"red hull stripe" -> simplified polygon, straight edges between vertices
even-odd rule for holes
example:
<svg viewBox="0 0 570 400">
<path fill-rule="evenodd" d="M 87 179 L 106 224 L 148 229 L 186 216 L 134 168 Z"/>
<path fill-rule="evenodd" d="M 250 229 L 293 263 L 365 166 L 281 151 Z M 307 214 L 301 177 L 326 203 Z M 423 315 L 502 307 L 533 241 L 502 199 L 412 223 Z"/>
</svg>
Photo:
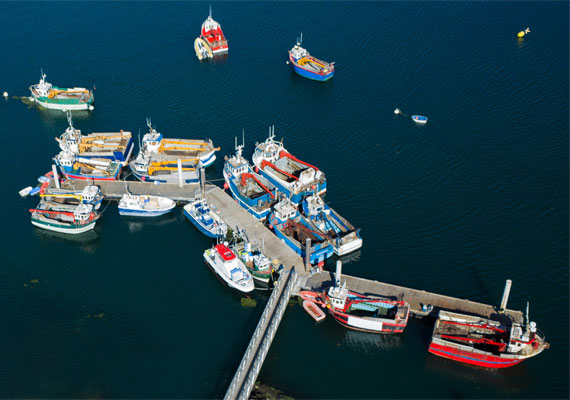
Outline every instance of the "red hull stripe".
<svg viewBox="0 0 570 400">
<path fill-rule="evenodd" d="M 485 355 L 481 355 L 479 359 L 477 354 L 473 353 L 469 356 L 458 353 L 458 350 L 443 346 L 439 346 L 432 343 L 429 348 L 430 353 L 446 358 L 465 363 L 490 368 L 503 368 L 515 365 L 523 361 L 523 359 L 514 359 L 508 360 L 498 358 L 500 357 Z M 488 359 L 483 359 L 484 357 Z"/>
</svg>

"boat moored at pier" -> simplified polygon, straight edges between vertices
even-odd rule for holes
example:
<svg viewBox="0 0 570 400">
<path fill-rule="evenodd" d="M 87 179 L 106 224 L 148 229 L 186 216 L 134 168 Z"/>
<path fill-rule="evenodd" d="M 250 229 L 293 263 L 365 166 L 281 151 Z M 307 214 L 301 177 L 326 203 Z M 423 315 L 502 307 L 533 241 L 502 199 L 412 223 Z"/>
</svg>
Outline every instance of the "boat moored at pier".
<svg viewBox="0 0 570 400">
<path fill-rule="evenodd" d="M 64 176 L 69 179 L 86 180 L 118 180 L 122 167 L 122 163 L 105 159 L 96 159 L 81 157 L 69 151 L 62 151 L 53 159 Z"/>
<path fill-rule="evenodd" d="M 184 206 L 184 215 L 197 227 L 200 232 L 209 237 L 216 238 L 220 238 L 225 236 L 227 231 L 227 226 L 223 220 L 209 207 L 205 199 L 199 198 Z"/>
<path fill-rule="evenodd" d="M 298 205 L 304 196 L 308 195 L 315 191 L 320 194 L 326 193 L 326 181 L 325 174 L 316 167 L 298 159 L 292 155 L 284 148 L 282 143 L 275 140 L 274 127 L 270 127 L 270 131 L 268 139 L 264 142 L 257 145 L 252 158 L 253 163 L 259 173 L 277 187 L 278 190 L 290 199 L 293 204 Z"/>
<path fill-rule="evenodd" d="M 274 206 L 274 210 L 269 217 L 269 223 L 277 237 L 278 237 L 299 255 L 306 258 L 306 240 L 311 239 L 310 261 L 312 265 L 322 262 L 333 255 L 333 249 L 328 238 L 317 229 L 307 218 L 300 214 L 290 200 L 284 197 Z"/>
<path fill-rule="evenodd" d="M 176 202 L 166 197 L 146 195 L 135 195 L 130 193 L 126 193 L 121 198 L 118 205 L 119 213 L 121 215 L 127 216 L 148 217 L 154 217 L 163 215 L 169 212 L 176 206 Z"/>
<path fill-rule="evenodd" d="M 100 216 L 97 212 L 93 210 L 93 206 L 89 204 L 80 204 L 72 209 L 65 211 L 50 206 L 40 202 L 40 205 L 35 209 L 30 209 L 31 215 L 31 220 L 32 224 L 40 228 L 52 231 L 69 234 L 79 234 L 93 229 Z"/>
<path fill-rule="evenodd" d="M 185 159 L 180 159 L 180 170 L 178 167 L 178 159 L 158 161 L 154 161 L 152 157 L 148 156 L 143 153 L 139 153 L 135 160 L 130 161 L 129 166 L 134 176 L 139 180 L 145 182 L 168 183 L 178 183 L 181 181 L 185 184 L 199 182 L 199 160 L 195 158 Z"/>
<path fill-rule="evenodd" d="M 93 110 L 94 97 L 93 92 L 85 88 L 80 87 L 66 88 L 57 87 L 46 81 L 46 75 L 42 70 L 40 82 L 29 87 L 31 94 L 30 100 L 35 102 L 39 105 L 48 109 L 69 110 Z"/>
<path fill-rule="evenodd" d="M 229 286 L 242 292 L 248 293 L 254 290 L 254 282 L 245 265 L 226 244 L 228 243 L 220 243 L 205 251 L 203 255 L 206 262 Z"/>
<path fill-rule="evenodd" d="M 253 246 L 250 242 L 241 242 L 232 246 L 232 249 L 245 264 L 248 270 L 254 279 L 265 284 L 269 283 L 273 278 L 273 265 L 270 258 L 264 255 L 262 249 L 257 248 L 257 246 Z"/>
<path fill-rule="evenodd" d="M 318 194 L 314 193 L 304 199 L 301 205 L 304 215 L 308 217 L 318 229 L 330 238 L 335 254 L 342 256 L 352 252 L 362 247 L 362 240 L 359 229 L 355 229 L 353 225 L 334 210 L 328 206 Z"/>
<path fill-rule="evenodd" d="M 477 316 L 467 315 L 440 310 L 438 318 L 435 324 L 431 342 L 429 348 L 429 352 L 435 355 L 464 363 L 487 368 L 504 368 L 513 366 L 520 363 L 526 359 L 536 356 L 549 347 L 549 343 L 545 341 L 545 336 L 536 327 L 536 322 L 528 322 L 528 308 L 526 327 L 514 322 L 509 325 L 505 325 L 500 322 Z"/>
<path fill-rule="evenodd" d="M 40 195 L 44 200 L 65 205 L 76 206 L 82 203 L 92 205 L 95 210 L 99 209 L 103 201 L 104 197 L 99 187 L 95 185 L 87 185 L 82 190 L 66 189 L 60 189 L 46 186 L 46 189 L 40 191 Z"/>
<path fill-rule="evenodd" d="M 223 174 L 225 181 L 225 187 L 229 188 L 232 195 L 238 202 L 241 206 L 257 219 L 262 221 L 266 219 L 277 200 L 277 187 L 267 179 L 253 171 L 248 161 L 242 157 L 243 144 L 238 146 L 236 142 L 236 154 L 225 160 Z"/>
<path fill-rule="evenodd" d="M 82 135 L 79 129 L 74 128 L 72 120 L 71 113 L 68 112 L 68 120 L 69 126 L 61 136 L 55 139 L 59 144 L 60 150 L 70 152 L 83 158 L 106 159 L 119 162 L 124 166 L 128 163 L 134 147 L 134 144 L 131 133 L 121 130 L 118 132 L 99 132 L 86 135 Z"/>
<path fill-rule="evenodd" d="M 334 63 L 329 63 L 318 59 L 310 55 L 308 51 L 301 46 L 302 40 L 302 33 L 300 38 L 294 47 L 289 52 L 289 62 L 296 73 L 306 78 L 319 81 L 326 81 L 334 76 Z"/>
</svg>

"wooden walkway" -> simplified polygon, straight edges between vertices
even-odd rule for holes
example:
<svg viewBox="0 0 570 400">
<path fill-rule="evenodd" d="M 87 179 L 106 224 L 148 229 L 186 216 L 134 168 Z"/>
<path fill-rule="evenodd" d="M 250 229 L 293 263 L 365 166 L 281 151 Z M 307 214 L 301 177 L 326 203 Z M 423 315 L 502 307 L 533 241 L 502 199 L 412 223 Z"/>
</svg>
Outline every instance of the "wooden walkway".
<svg viewBox="0 0 570 400">
<path fill-rule="evenodd" d="M 409 303 L 413 314 L 420 317 L 426 316 L 422 311 L 421 304 L 434 306 L 429 316 L 437 316 L 440 309 L 469 314 L 478 315 L 493 319 L 500 320 L 506 316 L 511 319 L 520 323 L 523 321 L 523 312 L 507 309 L 502 315 L 498 313 L 497 307 L 477 302 L 472 301 L 400 286 L 382 282 L 369 280 L 342 274 L 341 282 L 345 283 L 350 290 L 364 294 L 388 298 L 392 300 L 403 300 Z M 298 289 L 311 290 L 324 290 L 334 284 L 334 273 L 325 271 L 308 277 L 298 282 Z M 499 293 L 497 300 L 500 300 Z"/>
</svg>

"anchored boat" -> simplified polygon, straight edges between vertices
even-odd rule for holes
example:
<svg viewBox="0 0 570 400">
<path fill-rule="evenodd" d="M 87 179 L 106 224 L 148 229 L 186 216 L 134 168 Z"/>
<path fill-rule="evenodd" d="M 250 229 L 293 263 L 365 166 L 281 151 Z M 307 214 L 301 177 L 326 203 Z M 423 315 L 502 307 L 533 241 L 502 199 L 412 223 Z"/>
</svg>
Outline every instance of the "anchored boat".
<svg viewBox="0 0 570 400">
<path fill-rule="evenodd" d="M 122 163 L 105 159 L 94 159 L 81 157 L 69 151 L 62 151 L 53 159 L 63 174 L 69 179 L 88 180 L 118 180 L 122 167 Z"/>
<path fill-rule="evenodd" d="M 242 157 L 243 144 L 238 146 L 236 142 L 236 154 L 225 161 L 223 172 L 225 183 L 225 187 L 229 188 L 233 197 L 237 200 L 239 204 L 257 219 L 262 221 L 266 219 L 277 200 L 277 187 L 267 179 L 253 171 L 248 161 Z"/>
<path fill-rule="evenodd" d="M 128 163 L 134 147 L 134 144 L 131 133 L 121 130 L 118 132 L 110 132 L 92 133 L 88 135 L 82 135 L 79 129 L 74 128 L 72 121 L 71 113 L 69 111 L 67 116 L 69 125 L 65 131 L 60 137 L 55 139 L 59 144 L 61 150 L 70 152 L 83 158 L 106 159 L 119 162 L 124 166 Z"/>
<path fill-rule="evenodd" d="M 97 212 L 93 210 L 93 206 L 89 204 L 81 204 L 77 206 L 71 211 L 63 211 L 41 202 L 38 208 L 29 210 L 31 213 L 31 220 L 32 224 L 43 229 L 62 233 L 73 234 L 79 234 L 93 229 L 100 216 Z"/>
<path fill-rule="evenodd" d="M 334 63 L 329 63 L 318 59 L 310 55 L 308 51 L 301 46 L 302 40 L 302 33 L 300 38 L 295 45 L 289 52 L 289 61 L 294 71 L 301 76 L 318 81 L 326 81 L 334 76 Z"/>
<path fill-rule="evenodd" d="M 215 55 L 229 52 L 228 51 L 228 44 L 222 30 L 221 25 L 212 18 L 211 6 L 209 15 L 202 25 L 201 30 L 201 34 L 199 38 L 203 39 L 207 44 L 211 50 L 214 56 Z"/>
<path fill-rule="evenodd" d="M 46 201 L 55 204 L 74 206 L 81 204 L 87 204 L 92 205 L 95 210 L 99 209 L 103 201 L 104 197 L 99 187 L 94 185 L 89 185 L 84 187 L 81 191 L 73 189 L 44 188 L 43 190 L 40 190 L 40 197 Z"/>
<path fill-rule="evenodd" d="M 355 229 L 352 224 L 327 205 L 319 195 L 315 193 L 305 198 L 302 203 L 302 209 L 305 216 L 311 220 L 316 227 L 330 238 L 334 253 L 340 256 L 345 255 L 362 247 L 362 239 L 360 236 L 360 229 Z"/>
<path fill-rule="evenodd" d="M 321 194 L 326 193 L 326 181 L 325 174 L 316 167 L 300 160 L 292 155 L 284 148 L 282 143 L 275 140 L 274 127 L 270 127 L 268 139 L 264 142 L 257 145 L 253 154 L 252 160 L 259 174 L 266 178 L 281 192 L 290 199 L 293 204 L 298 205 L 304 196 L 308 195 L 315 191 Z"/>
<path fill-rule="evenodd" d="M 413 115 L 412 114 L 411 119 L 418 124 L 426 124 L 428 120 L 428 117 L 417 115 Z"/>
<path fill-rule="evenodd" d="M 286 198 L 282 198 L 274 207 L 274 211 L 270 214 L 269 219 L 270 225 L 277 237 L 281 239 L 298 254 L 305 258 L 306 256 L 306 239 L 311 239 L 311 245 L 310 262 L 313 264 L 323 262 L 333 254 L 333 249 L 328 238 L 313 225 L 307 218 L 300 214 L 290 200 Z"/>
<path fill-rule="evenodd" d="M 365 295 L 348 290 L 345 284 L 341 285 L 341 263 L 337 260 L 337 269 L 335 275 L 335 284 L 327 291 L 321 292 L 301 291 L 299 295 L 305 300 L 309 300 L 326 308 L 329 314 L 338 322 L 348 328 L 373 333 L 399 333 L 403 332 L 408 322 L 410 305 L 403 301 L 393 301 Z"/>
<path fill-rule="evenodd" d="M 216 238 L 220 238 L 225 236 L 227 231 L 227 226 L 223 220 L 209 207 L 205 199 L 199 198 L 184 206 L 184 215 L 204 234 L 209 237 Z"/>
<path fill-rule="evenodd" d="M 545 335 L 537 329 L 535 322 L 528 322 L 528 307 L 526 328 L 517 323 L 505 325 L 500 322 L 477 316 L 465 315 L 442 310 L 439 311 L 439 316 L 435 324 L 431 342 L 429 348 L 429 352 L 438 356 L 473 365 L 489 368 L 504 368 L 513 366 L 520 363 L 526 359 L 536 356 L 549 347 L 549 343 L 545 342 Z"/>
<path fill-rule="evenodd" d="M 206 262 L 229 286 L 242 292 L 250 292 L 254 290 L 254 282 L 245 265 L 227 245 L 227 243 L 218 244 L 205 251 L 203 255 Z"/>
<path fill-rule="evenodd" d="M 119 211 L 119 215 L 145 217 L 153 217 L 163 215 L 171 211 L 176 206 L 176 202 L 166 197 L 145 195 L 135 195 L 128 193 L 122 196 L 118 206 Z"/>
<path fill-rule="evenodd" d="M 92 91 L 80 87 L 68 88 L 62 88 L 54 86 L 46 81 L 46 75 L 42 70 L 40 82 L 29 87 L 31 94 L 30 100 L 35 102 L 39 105 L 48 109 L 71 110 L 93 110 L 94 95 Z"/>
</svg>

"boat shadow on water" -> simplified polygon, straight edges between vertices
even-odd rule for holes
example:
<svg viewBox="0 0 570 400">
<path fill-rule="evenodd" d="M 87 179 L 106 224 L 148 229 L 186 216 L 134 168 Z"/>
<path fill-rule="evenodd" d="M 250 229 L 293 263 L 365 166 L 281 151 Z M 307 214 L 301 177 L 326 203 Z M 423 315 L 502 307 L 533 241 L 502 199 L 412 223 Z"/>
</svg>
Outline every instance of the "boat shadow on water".
<svg viewBox="0 0 570 400">
<path fill-rule="evenodd" d="M 142 231 L 145 226 L 161 226 L 166 225 L 177 222 L 179 218 L 175 214 L 171 212 L 163 215 L 150 218 L 143 218 L 135 216 L 123 215 L 119 215 L 120 219 L 125 221 L 127 225 L 128 229 L 130 233 L 134 233 Z"/>
<path fill-rule="evenodd" d="M 34 235 L 41 241 L 64 241 L 74 243 L 83 251 L 87 253 L 94 254 L 99 244 L 100 239 L 99 236 L 95 230 L 91 230 L 77 235 L 73 235 L 46 230 L 34 227 Z"/>
</svg>

